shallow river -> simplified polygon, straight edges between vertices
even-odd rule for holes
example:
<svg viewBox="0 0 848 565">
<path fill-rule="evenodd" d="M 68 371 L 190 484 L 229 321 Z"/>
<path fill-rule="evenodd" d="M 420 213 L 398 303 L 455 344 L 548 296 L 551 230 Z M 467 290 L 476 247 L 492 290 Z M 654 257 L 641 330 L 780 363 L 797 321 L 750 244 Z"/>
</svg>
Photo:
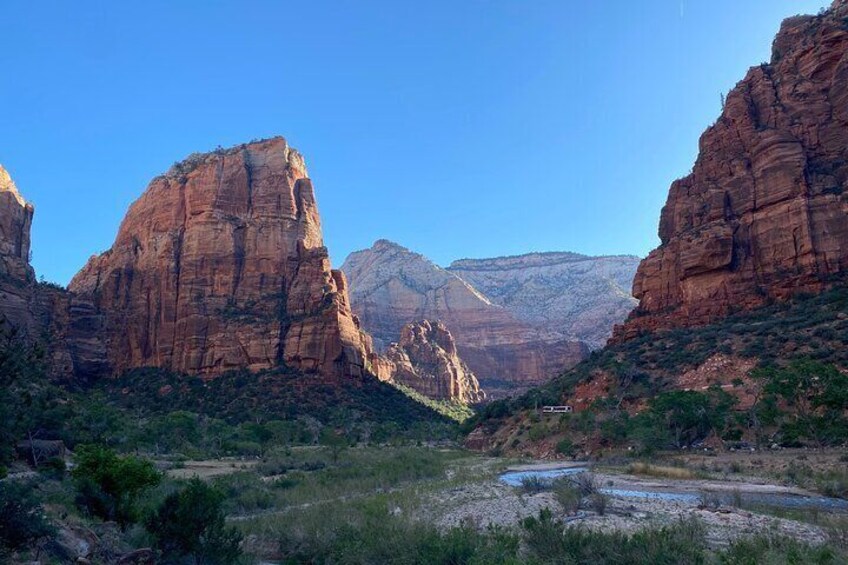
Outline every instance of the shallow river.
<svg viewBox="0 0 848 565">
<path fill-rule="evenodd" d="M 848 500 L 818 496 L 805 496 L 782 493 L 743 492 L 737 493 L 722 491 L 710 491 L 706 494 L 710 499 L 717 500 L 724 504 L 733 504 L 738 496 L 745 505 L 765 505 L 789 508 L 816 509 L 827 511 L 848 511 Z M 675 490 L 671 480 L 669 488 L 661 490 L 641 489 L 634 487 L 628 489 L 608 488 L 600 488 L 602 493 L 618 498 L 633 498 L 665 500 L 698 505 L 704 498 L 704 493 L 679 490 Z M 587 466 L 555 469 L 515 471 L 506 472 L 500 476 L 500 481 L 511 486 L 521 486 L 524 480 L 535 477 L 547 482 L 552 482 L 558 478 L 579 474 L 588 471 Z"/>
</svg>

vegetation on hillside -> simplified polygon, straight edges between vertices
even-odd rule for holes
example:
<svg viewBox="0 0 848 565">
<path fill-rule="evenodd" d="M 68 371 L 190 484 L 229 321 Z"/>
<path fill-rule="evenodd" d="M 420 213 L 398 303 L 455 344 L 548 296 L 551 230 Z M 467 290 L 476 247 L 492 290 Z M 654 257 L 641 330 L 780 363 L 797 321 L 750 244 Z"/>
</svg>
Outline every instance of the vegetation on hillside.
<svg viewBox="0 0 848 565">
<path fill-rule="evenodd" d="M 755 311 L 737 314 L 709 326 L 656 332 L 594 352 L 590 358 L 550 382 L 517 398 L 492 402 L 464 424 L 467 432 L 479 426 L 497 437 L 495 450 L 520 450 L 545 440 L 564 454 L 574 453 L 577 445 L 592 449 L 627 445 L 643 451 L 689 447 L 713 437 L 729 442 L 744 440 L 760 444 L 828 446 L 848 442 L 848 376 L 840 370 L 848 367 L 848 287 L 840 286 L 816 296 L 797 296 L 788 302 L 775 303 Z M 675 380 L 717 353 L 755 361 L 757 369 L 751 373 L 753 396 L 745 406 L 739 401 L 743 382 L 724 382 L 703 390 L 682 390 Z M 542 405 L 566 403 L 579 385 L 605 378 L 605 384 L 588 409 L 554 419 L 539 417 L 535 410 Z"/>
</svg>

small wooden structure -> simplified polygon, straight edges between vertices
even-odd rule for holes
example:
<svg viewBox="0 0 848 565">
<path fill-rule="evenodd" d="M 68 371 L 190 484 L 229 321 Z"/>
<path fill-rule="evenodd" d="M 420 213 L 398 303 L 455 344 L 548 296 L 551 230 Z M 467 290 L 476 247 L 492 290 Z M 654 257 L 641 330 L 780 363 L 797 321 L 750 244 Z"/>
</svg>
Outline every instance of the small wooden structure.
<svg viewBox="0 0 848 565">
<path fill-rule="evenodd" d="M 548 405 L 550 406 L 542 406 L 542 413 L 570 413 L 573 411 L 571 405 L 558 405 L 554 406 Z"/>
</svg>

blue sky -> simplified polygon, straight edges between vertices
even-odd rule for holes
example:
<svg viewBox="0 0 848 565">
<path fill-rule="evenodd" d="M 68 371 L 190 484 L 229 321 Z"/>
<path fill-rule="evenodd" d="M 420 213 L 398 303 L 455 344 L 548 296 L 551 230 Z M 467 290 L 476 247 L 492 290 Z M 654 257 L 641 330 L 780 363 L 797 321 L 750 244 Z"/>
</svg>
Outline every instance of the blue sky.
<svg viewBox="0 0 848 565">
<path fill-rule="evenodd" d="M 49 280 L 66 283 L 90 255 L 109 248 L 128 205 L 143 192 L 148 180 L 188 154 L 281 133 L 305 155 L 315 185 L 327 243 L 336 266 L 351 252 L 386 237 L 446 264 L 455 258 L 495 256 L 533 251 L 564 250 L 595 254 L 645 254 L 656 245 L 658 216 L 671 181 L 690 171 L 701 131 L 718 116 L 721 95 L 743 77 L 747 68 L 769 59 L 771 41 L 782 18 L 798 13 L 814 13 L 830 2 L 798 0 L 648 0 L 522 1 L 474 0 L 291 2 L 42 2 L 5 0 L 1 6 L 0 64 L 5 82 L 0 94 L 0 158 L 27 199 L 36 204 L 33 238 L 34 267 Z"/>
</svg>

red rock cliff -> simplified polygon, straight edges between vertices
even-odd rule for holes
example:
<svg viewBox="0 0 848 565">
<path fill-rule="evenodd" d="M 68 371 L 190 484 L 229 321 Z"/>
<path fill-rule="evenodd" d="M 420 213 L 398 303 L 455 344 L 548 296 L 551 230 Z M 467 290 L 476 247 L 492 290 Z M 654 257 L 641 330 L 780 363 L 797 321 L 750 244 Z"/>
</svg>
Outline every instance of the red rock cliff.
<svg viewBox="0 0 848 565">
<path fill-rule="evenodd" d="M 622 339 L 647 330 L 705 323 L 734 309 L 755 307 L 772 298 L 782 298 L 798 291 L 817 291 L 848 269 L 848 57 L 848 1 L 838 0 L 828 11 L 818 16 L 799 16 L 785 20 L 775 40 L 771 62 L 751 69 L 743 80 L 728 94 L 721 117 L 701 136 L 699 156 L 690 175 L 673 183 L 660 219 L 659 234 L 662 243 L 639 265 L 632 292 L 640 303 L 624 326 L 617 328 L 614 339 Z"/>
<path fill-rule="evenodd" d="M 68 289 L 82 297 L 90 297 L 106 319 L 105 331 L 110 363 L 116 372 L 139 366 L 157 366 L 183 372 L 212 375 L 234 368 L 263 369 L 282 363 L 298 369 L 328 376 L 358 375 L 365 370 L 370 346 L 351 313 L 343 274 L 330 268 L 312 186 L 302 157 L 280 137 L 201 155 L 193 155 L 150 183 L 145 193 L 132 205 L 110 250 L 92 259 L 73 279 Z"/>
<path fill-rule="evenodd" d="M 484 400 L 486 395 L 480 388 L 477 378 L 459 356 L 454 338 L 443 323 L 425 320 L 408 324 L 403 328 L 398 342 L 390 344 L 383 359 L 378 362 L 380 377 L 384 380 L 390 380 L 409 387 L 431 398 L 466 403 L 475 403 Z"/>
</svg>

